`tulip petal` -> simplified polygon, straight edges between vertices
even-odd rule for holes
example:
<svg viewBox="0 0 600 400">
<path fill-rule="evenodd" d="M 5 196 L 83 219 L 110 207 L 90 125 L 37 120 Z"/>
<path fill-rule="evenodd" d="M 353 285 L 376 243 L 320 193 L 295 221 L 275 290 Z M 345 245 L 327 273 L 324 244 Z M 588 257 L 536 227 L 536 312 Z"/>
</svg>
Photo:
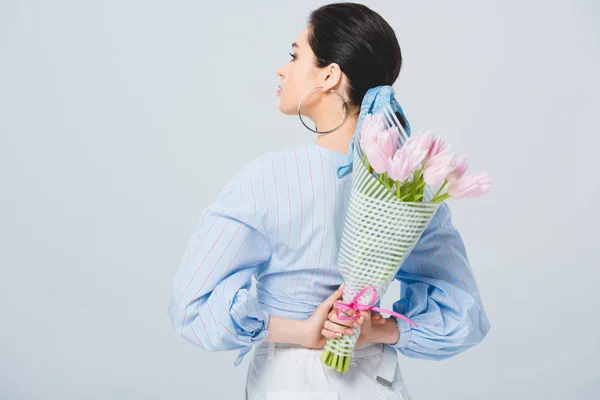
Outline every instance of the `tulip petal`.
<svg viewBox="0 0 600 400">
<path fill-rule="evenodd" d="M 487 171 L 475 174 L 465 176 L 451 184 L 448 188 L 447 194 L 454 199 L 459 199 L 469 197 L 477 197 L 489 191 L 491 187 L 491 182 L 487 173 Z"/>
<path fill-rule="evenodd" d="M 467 168 L 467 157 L 463 155 L 457 158 L 455 163 L 455 167 L 454 168 L 448 176 L 446 180 L 450 183 L 452 183 L 463 177 L 464 174 Z"/>
<path fill-rule="evenodd" d="M 367 158 L 374 171 L 378 173 L 382 173 L 386 171 L 388 163 L 387 158 L 381 149 L 376 145 L 372 145 L 374 146 L 369 147 L 366 152 Z"/>
</svg>

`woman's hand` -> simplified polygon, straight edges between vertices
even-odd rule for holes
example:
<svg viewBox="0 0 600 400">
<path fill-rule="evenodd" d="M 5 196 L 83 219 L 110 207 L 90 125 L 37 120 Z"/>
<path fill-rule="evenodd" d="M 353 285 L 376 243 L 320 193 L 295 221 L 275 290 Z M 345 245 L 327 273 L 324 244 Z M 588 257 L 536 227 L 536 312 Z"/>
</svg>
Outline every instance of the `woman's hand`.
<svg viewBox="0 0 600 400">
<path fill-rule="evenodd" d="M 317 349 L 320 348 L 324 348 L 326 341 L 329 339 L 323 335 L 324 330 L 323 328 L 324 324 L 328 319 L 328 315 L 336 301 L 342 298 L 344 283 L 341 286 L 319 305 L 312 315 L 306 320 L 302 321 L 302 331 L 300 343 L 298 343 L 304 347 Z"/>
<path fill-rule="evenodd" d="M 337 311 L 341 309 L 337 305 L 338 301 L 335 301 L 333 309 L 329 312 L 328 319 L 324 324 L 322 333 L 327 339 L 339 337 L 343 334 L 349 335 L 353 334 L 351 327 L 357 328 L 360 327 L 360 334 L 356 346 L 370 342 L 374 331 L 380 325 L 385 324 L 386 320 L 381 314 L 371 310 L 360 310 L 359 317 L 355 320 L 339 320 L 337 317 Z M 354 310 L 350 309 L 341 313 L 351 316 L 354 316 Z"/>
</svg>

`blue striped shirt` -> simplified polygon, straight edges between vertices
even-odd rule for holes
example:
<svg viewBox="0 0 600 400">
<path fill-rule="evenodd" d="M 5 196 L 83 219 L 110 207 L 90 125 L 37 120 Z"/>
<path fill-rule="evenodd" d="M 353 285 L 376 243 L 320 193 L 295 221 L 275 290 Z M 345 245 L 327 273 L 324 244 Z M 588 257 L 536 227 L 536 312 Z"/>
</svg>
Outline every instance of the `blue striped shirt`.
<svg viewBox="0 0 600 400">
<path fill-rule="evenodd" d="M 206 351 L 241 350 L 233 366 L 238 366 L 254 344 L 263 341 L 268 334 L 269 315 L 305 320 L 312 314 L 318 305 L 344 282 L 337 266 L 344 218 L 351 186 L 352 172 L 339 179 L 335 170 L 346 163 L 349 155 L 324 148 L 314 143 L 304 143 L 297 146 L 263 154 L 245 166 L 221 191 L 214 202 L 206 207 L 190 239 L 173 281 L 171 300 L 168 310 L 175 332 Z M 452 224 L 448 205 L 443 203 L 413 250 L 396 275 L 400 283 L 400 293 L 391 310 L 405 315 L 420 326 L 415 327 L 401 319 L 396 319 L 401 338 L 393 346 L 406 356 L 439 360 L 455 355 L 480 342 L 490 328 L 461 237 Z M 256 282 L 256 296 L 250 293 L 253 275 Z"/>
</svg>

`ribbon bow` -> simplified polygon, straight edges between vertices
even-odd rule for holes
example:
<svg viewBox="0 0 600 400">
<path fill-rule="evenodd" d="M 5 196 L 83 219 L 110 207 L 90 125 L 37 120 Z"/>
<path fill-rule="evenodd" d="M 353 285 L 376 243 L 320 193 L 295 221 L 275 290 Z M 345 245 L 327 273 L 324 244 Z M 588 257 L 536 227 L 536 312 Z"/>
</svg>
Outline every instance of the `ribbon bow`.
<svg viewBox="0 0 600 400">
<path fill-rule="evenodd" d="M 337 303 L 340 309 L 336 311 L 337 317 L 340 320 L 353 320 L 357 319 L 361 310 L 375 310 L 384 313 L 396 316 L 410 323 L 416 327 L 418 327 L 418 325 L 406 317 L 398 313 L 377 307 L 374 307 L 377 296 L 377 291 L 375 287 L 371 285 L 368 285 L 357 294 L 350 303 L 345 303 L 341 302 Z M 359 304 L 358 301 L 363 294 L 370 289 L 372 289 L 372 296 L 370 304 L 367 305 Z M 353 316 L 349 316 L 341 314 L 342 311 L 347 311 L 352 308 L 355 312 Z"/>
</svg>

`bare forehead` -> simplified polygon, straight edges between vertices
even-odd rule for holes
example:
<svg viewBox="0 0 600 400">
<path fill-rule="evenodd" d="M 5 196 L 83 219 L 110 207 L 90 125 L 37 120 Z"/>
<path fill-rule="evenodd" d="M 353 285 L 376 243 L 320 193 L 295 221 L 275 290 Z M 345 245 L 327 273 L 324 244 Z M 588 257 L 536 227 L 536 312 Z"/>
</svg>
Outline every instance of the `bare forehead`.
<svg viewBox="0 0 600 400">
<path fill-rule="evenodd" d="M 307 36 L 307 29 L 305 26 L 300 32 L 293 43 L 292 44 L 292 48 L 298 49 L 298 48 L 302 49 L 306 47 L 307 39 L 306 34 Z"/>
</svg>

